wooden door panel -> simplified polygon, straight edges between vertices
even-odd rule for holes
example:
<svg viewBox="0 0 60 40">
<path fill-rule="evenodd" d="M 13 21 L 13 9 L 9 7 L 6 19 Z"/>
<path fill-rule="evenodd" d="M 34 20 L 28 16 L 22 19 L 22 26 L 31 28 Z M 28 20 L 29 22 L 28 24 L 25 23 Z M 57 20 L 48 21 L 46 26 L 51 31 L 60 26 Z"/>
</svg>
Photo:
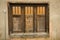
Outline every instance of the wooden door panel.
<svg viewBox="0 0 60 40">
<path fill-rule="evenodd" d="M 23 21 L 22 17 L 14 17 L 13 20 L 13 31 L 18 32 L 23 32 Z"/>
<path fill-rule="evenodd" d="M 25 7 L 25 22 L 26 28 L 25 26 L 26 30 L 25 28 L 26 32 L 33 32 L 33 7 L 31 7 L 27 6 L 29 7 Z"/>
</svg>

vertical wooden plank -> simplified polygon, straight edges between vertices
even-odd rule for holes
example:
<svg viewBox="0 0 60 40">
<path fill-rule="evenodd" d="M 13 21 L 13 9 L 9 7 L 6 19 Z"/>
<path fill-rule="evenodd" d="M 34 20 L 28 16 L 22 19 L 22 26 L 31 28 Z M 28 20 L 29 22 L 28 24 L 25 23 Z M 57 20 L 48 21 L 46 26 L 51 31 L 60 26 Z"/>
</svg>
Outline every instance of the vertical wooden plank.
<svg viewBox="0 0 60 40">
<path fill-rule="evenodd" d="M 9 33 L 10 35 L 13 31 L 13 24 L 12 19 L 13 21 L 12 17 L 13 19 L 12 14 L 12 6 L 9 5 L 8 10 L 8 23 L 9 29 Z"/>
<path fill-rule="evenodd" d="M 49 33 L 49 8 L 47 4 L 45 11 L 46 9 L 45 14 L 46 12 L 45 19 L 45 32 Z"/>
<path fill-rule="evenodd" d="M 33 15 L 33 8 L 32 6 L 30 11 L 32 12 L 29 14 Z"/>
<path fill-rule="evenodd" d="M 30 7 L 28 7 L 28 14 L 27 15 L 31 14 L 30 13 Z"/>
<path fill-rule="evenodd" d="M 17 9 L 19 9 L 17 5 L 16 7 L 16 15 L 20 14 L 19 13 L 19 10 Z"/>
<path fill-rule="evenodd" d="M 43 6 L 43 15 L 45 15 L 45 6 Z"/>
<path fill-rule="evenodd" d="M 12 8 L 12 12 L 14 16 L 16 12 L 14 11 L 16 10 L 14 5 Z"/>
<path fill-rule="evenodd" d="M 39 7 L 35 6 L 33 8 L 33 32 L 37 32 L 37 16 L 39 13 L 39 9 L 36 9 Z M 37 10 L 38 10 L 38 11 L 37 12 Z"/>
<path fill-rule="evenodd" d="M 28 13 L 28 7 L 25 7 L 25 15 L 29 14 Z"/>
<path fill-rule="evenodd" d="M 20 22 L 23 22 L 21 23 L 21 27 L 23 34 L 25 31 L 25 14 L 24 16 L 25 12 L 25 6 L 21 6 L 21 17 Z"/>
<path fill-rule="evenodd" d="M 38 16 L 40 12 L 39 11 L 39 5 L 37 8 L 37 14 Z"/>
<path fill-rule="evenodd" d="M 43 13 L 43 7 L 41 5 L 39 8 L 39 15 L 42 15 Z"/>
<path fill-rule="evenodd" d="M 18 9 L 19 13 L 17 14 L 21 15 L 22 14 L 21 11 L 21 7 L 20 6 L 18 7 L 19 11 Z"/>
</svg>

